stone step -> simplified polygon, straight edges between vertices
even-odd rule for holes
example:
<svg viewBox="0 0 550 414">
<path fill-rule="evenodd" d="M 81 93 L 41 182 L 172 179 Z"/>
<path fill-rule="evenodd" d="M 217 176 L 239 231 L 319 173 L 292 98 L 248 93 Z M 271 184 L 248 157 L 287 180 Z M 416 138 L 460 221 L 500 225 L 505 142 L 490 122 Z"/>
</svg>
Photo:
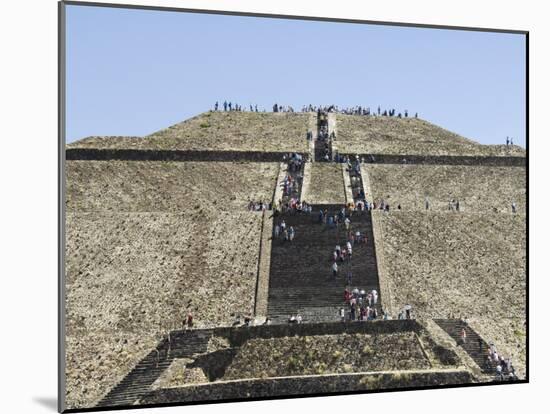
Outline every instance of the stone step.
<svg viewBox="0 0 550 414">
<path fill-rule="evenodd" d="M 337 228 L 327 230 L 326 226 L 318 223 L 317 215 L 298 214 L 276 217 L 276 223 L 284 219 L 287 225 L 295 227 L 296 235 L 293 242 L 283 242 L 276 240 L 272 242 L 268 306 L 268 315 L 273 319 L 286 322 L 290 314 L 301 313 L 304 322 L 336 321 L 340 319 L 338 311 L 344 304 L 344 290 L 347 284 L 347 273 L 350 268 L 352 273 L 352 287 L 368 290 L 376 289 L 380 293 L 376 258 L 373 243 L 371 216 L 369 212 L 351 215 L 351 226 L 354 232 L 358 230 L 367 235 L 369 243 L 353 245 L 353 255 L 351 261 L 339 262 L 339 275 L 333 279 L 331 255 L 337 243 L 344 249 L 347 236 L 343 223 Z M 340 212 L 342 205 L 332 205 L 333 211 Z M 315 207 L 324 209 L 326 207 L 321 205 Z M 383 300 L 379 295 L 379 301 Z M 378 307 L 380 312 L 380 301 Z"/>
<path fill-rule="evenodd" d="M 493 374 L 497 366 L 493 363 L 489 366 L 487 364 L 487 355 L 488 344 L 466 323 L 458 319 L 436 319 L 435 321 L 449 336 L 455 340 L 458 345 L 462 347 L 477 364 L 484 373 Z M 465 329 L 466 335 L 466 344 L 462 343 L 460 335 L 463 328 Z M 480 352 L 479 343 L 481 339 L 482 349 Z"/>
</svg>

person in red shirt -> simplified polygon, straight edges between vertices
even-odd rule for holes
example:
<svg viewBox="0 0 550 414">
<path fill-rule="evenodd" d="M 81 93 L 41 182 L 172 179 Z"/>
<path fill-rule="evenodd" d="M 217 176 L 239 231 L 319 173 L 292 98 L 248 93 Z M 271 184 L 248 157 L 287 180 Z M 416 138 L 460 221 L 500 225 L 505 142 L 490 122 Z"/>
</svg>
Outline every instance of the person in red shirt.
<svg viewBox="0 0 550 414">
<path fill-rule="evenodd" d="M 348 304 L 350 300 L 351 296 L 351 295 L 350 291 L 346 288 L 344 294 L 344 299 L 346 304 Z"/>
</svg>

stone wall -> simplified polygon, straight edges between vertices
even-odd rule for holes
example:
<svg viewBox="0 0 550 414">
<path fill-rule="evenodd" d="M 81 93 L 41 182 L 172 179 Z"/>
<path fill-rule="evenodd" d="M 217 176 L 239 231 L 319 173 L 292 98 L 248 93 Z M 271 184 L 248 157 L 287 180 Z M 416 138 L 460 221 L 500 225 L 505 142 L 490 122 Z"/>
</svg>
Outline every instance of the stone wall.
<svg viewBox="0 0 550 414">
<path fill-rule="evenodd" d="M 377 165 L 377 164 L 422 165 L 446 165 L 469 166 L 517 167 L 525 167 L 528 159 L 524 156 L 471 156 L 449 155 L 430 155 L 390 154 L 356 153 L 341 153 L 351 158 L 357 155 L 364 160 L 365 163 Z"/>
<path fill-rule="evenodd" d="M 237 150 L 164 150 L 121 148 L 67 147 L 66 152 L 66 160 L 92 160 L 160 161 L 202 161 L 225 162 L 277 162 L 283 159 L 283 156 L 289 152 L 274 151 L 268 152 Z M 340 152 L 336 141 L 332 144 L 333 152 L 351 158 L 357 155 L 370 164 L 389 164 L 454 165 L 485 166 L 507 166 L 526 167 L 526 157 L 520 156 L 456 156 L 436 155 L 432 156 L 416 155 L 402 155 Z M 307 153 L 312 153 L 312 149 L 308 147 L 308 151 L 293 151 L 300 154 L 305 158 Z"/>
<path fill-rule="evenodd" d="M 405 371 L 401 372 L 338 374 L 332 375 L 292 377 L 261 379 L 246 379 L 156 390 L 140 400 L 141 404 L 186 403 L 202 401 L 227 400 L 242 400 L 246 399 L 285 396 L 349 393 L 383 389 L 396 390 L 415 388 L 451 385 L 470 383 L 474 380 L 468 371 L 460 370 L 448 370 L 444 371 Z"/>
<path fill-rule="evenodd" d="M 280 162 L 288 152 L 271 152 L 249 151 L 221 150 L 217 151 L 209 150 L 163 150 L 141 149 L 130 149 L 122 148 L 118 149 L 106 148 L 72 148 L 70 147 L 66 149 L 66 160 L 88 160 L 105 161 L 109 160 L 130 161 L 163 161 L 182 162 L 186 161 L 205 162 Z M 305 156 L 305 152 L 298 152 L 301 154 Z"/>
</svg>

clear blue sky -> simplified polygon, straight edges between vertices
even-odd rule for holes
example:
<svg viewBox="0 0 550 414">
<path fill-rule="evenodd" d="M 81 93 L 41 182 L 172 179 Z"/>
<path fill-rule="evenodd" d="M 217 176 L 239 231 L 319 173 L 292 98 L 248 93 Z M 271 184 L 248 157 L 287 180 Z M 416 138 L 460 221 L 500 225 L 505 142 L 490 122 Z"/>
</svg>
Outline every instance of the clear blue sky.
<svg viewBox="0 0 550 414">
<path fill-rule="evenodd" d="M 406 109 L 438 125 L 485 144 L 504 143 L 506 135 L 515 137 L 514 143 L 525 146 L 525 35 L 305 21 L 77 6 L 67 6 L 67 142 L 93 135 L 146 135 L 212 108 L 215 101 L 232 100 L 244 105 L 255 104 L 269 110 L 274 102 L 300 109 L 305 104 L 326 104 L 394 107 L 399 111 Z"/>
</svg>

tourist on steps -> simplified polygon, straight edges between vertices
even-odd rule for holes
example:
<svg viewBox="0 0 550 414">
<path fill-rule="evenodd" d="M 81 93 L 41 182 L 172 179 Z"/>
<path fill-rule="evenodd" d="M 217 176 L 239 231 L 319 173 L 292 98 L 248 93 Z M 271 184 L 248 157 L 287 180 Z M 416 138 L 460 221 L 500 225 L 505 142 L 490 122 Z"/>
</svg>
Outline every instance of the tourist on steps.
<svg viewBox="0 0 550 414">
<path fill-rule="evenodd" d="M 338 266 L 336 262 L 334 262 L 332 266 L 333 276 L 334 279 L 336 279 L 338 274 Z"/>
<path fill-rule="evenodd" d="M 466 332 L 465 328 L 462 328 L 460 335 L 461 342 L 463 345 L 466 344 L 467 335 Z"/>
</svg>

